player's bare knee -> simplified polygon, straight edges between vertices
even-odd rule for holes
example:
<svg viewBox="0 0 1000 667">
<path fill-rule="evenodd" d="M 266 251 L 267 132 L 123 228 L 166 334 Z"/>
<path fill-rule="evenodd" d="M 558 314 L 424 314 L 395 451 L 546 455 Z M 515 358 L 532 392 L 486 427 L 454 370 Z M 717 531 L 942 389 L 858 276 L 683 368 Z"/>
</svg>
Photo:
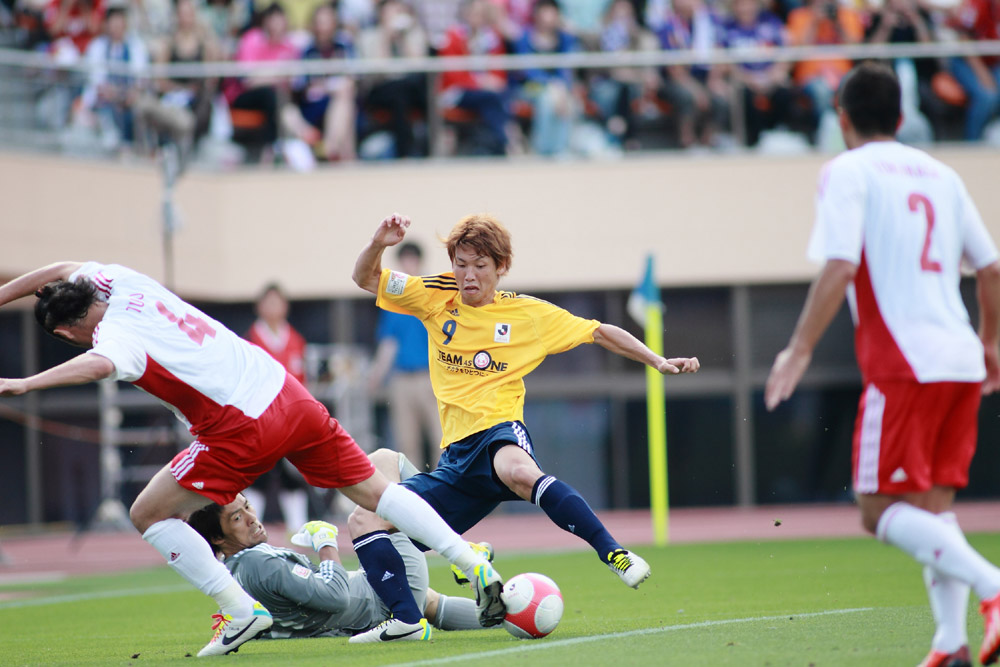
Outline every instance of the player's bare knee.
<svg viewBox="0 0 1000 667">
<path fill-rule="evenodd" d="M 399 452 L 384 448 L 379 448 L 368 455 L 369 459 L 376 468 L 391 481 L 399 481 Z"/>
<path fill-rule="evenodd" d="M 129 512 L 129 517 L 134 527 L 138 530 L 140 534 L 145 533 L 152 524 L 157 520 L 147 509 L 141 499 L 137 499 L 131 506 Z"/>
<path fill-rule="evenodd" d="M 357 507 L 348 518 L 348 527 L 349 533 L 352 539 L 374 532 L 381 530 L 386 530 L 391 526 L 372 512 L 361 507 Z"/>
</svg>

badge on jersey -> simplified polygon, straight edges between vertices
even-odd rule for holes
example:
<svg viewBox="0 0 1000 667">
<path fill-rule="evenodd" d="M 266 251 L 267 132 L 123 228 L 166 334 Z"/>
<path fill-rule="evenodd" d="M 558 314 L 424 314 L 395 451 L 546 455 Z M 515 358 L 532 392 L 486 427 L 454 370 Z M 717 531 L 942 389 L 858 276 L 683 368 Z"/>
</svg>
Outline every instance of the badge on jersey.
<svg viewBox="0 0 1000 667">
<path fill-rule="evenodd" d="M 385 287 L 385 292 L 394 295 L 402 295 L 404 291 L 406 283 L 409 277 L 408 275 L 400 272 L 393 271 L 391 272 Z"/>
<path fill-rule="evenodd" d="M 312 571 L 308 568 L 300 564 L 296 564 L 292 569 L 292 574 L 299 577 L 304 579 L 308 579 L 312 575 Z"/>
<path fill-rule="evenodd" d="M 509 324 L 503 323 L 496 323 L 494 329 L 494 341 L 498 343 L 509 343 L 510 341 L 511 328 Z"/>
</svg>

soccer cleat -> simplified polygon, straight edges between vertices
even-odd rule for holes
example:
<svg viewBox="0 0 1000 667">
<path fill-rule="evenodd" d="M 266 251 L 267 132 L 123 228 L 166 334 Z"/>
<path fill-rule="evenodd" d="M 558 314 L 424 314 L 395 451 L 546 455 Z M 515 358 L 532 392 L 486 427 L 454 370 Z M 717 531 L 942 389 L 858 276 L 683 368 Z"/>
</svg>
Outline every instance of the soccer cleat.
<svg viewBox="0 0 1000 667">
<path fill-rule="evenodd" d="M 231 615 L 219 613 L 213 615 L 215 633 L 210 641 L 197 655 L 201 657 L 220 655 L 236 652 L 245 643 L 258 637 L 267 631 L 273 624 L 272 616 L 260 602 L 254 602 L 252 615 L 235 620 Z"/>
<path fill-rule="evenodd" d="M 980 612 L 984 618 L 984 636 L 980 652 L 979 658 L 982 665 L 989 665 L 995 663 L 1000 655 L 1000 593 L 992 598 L 981 601 Z"/>
<path fill-rule="evenodd" d="M 475 542 L 468 542 L 473 551 L 484 556 L 488 562 L 492 563 L 494 559 L 494 550 L 491 544 L 487 542 L 474 543 Z M 460 585 L 466 585 L 470 583 L 469 579 L 461 569 L 454 565 L 451 565 L 452 574 L 456 583 Z"/>
<path fill-rule="evenodd" d="M 349 639 L 349 643 L 369 643 L 399 641 L 430 641 L 432 634 L 432 630 L 427 620 L 422 618 L 416 623 L 407 623 L 397 618 L 390 618 L 371 629 L 353 636 Z"/>
<path fill-rule="evenodd" d="M 503 588 L 503 580 L 490 564 L 484 563 L 475 566 L 473 573 L 474 577 L 472 584 L 476 595 L 477 615 L 481 627 L 490 627 L 501 624 L 506 614 L 506 607 L 501 595 Z"/>
<path fill-rule="evenodd" d="M 607 555 L 607 562 L 610 569 L 621 578 L 624 583 L 633 588 L 637 588 L 650 574 L 650 568 L 647 562 L 637 555 L 624 549 L 617 549 Z"/>
<path fill-rule="evenodd" d="M 933 649 L 917 667 L 971 667 L 971 658 L 968 646 L 963 646 L 952 653 L 947 653 Z"/>
</svg>

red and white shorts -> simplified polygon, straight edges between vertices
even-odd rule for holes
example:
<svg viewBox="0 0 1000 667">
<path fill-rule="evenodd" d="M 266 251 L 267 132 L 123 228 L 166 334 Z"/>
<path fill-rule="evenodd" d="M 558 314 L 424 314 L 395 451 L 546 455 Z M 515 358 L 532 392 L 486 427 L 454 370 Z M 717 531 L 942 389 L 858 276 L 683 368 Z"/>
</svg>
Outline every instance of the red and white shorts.
<svg viewBox="0 0 1000 667">
<path fill-rule="evenodd" d="M 860 494 L 900 495 L 927 491 L 933 486 L 964 488 L 968 482 L 968 469 L 976 447 L 981 384 L 977 382 L 953 382 L 919 383 L 911 381 L 877 381 L 867 383 L 861 397 L 855 428 L 853 444 L 853 481 L 855 491 Z"/>
<path fill-rule="evenodd" d="M 273 468 L 284 456 L 303 474 L 310 485 L 322 488 L 339 488 L 357 484 L 371 477 L 375 470 L 369 459 L 353 439 L 328 412 L 297 380 L 287 374 L 284 386 L 267 410 L 255 420 L 230 405 L 223 409 L 230 412 L 216 423 L 225 423 L 225 428 L 213 428 L 211 434 L 203 434 L 171 461 L 170 472 L 180 485 L 221 505 L 230 503 L 258 477 Z"/>
</svg>

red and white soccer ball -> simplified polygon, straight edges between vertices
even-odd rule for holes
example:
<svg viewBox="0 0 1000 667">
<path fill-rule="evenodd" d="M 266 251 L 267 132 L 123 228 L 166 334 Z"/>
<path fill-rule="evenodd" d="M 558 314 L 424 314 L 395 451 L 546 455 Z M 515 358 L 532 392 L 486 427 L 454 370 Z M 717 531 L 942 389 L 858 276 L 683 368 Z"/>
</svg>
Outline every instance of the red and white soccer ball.
<svg viewBox="0 0 1000 667">
<path fill-rule="evenodd" d="M 545 637 L 557 628 L 563 614 L 564 604 L 560 590 L 553 580 L 543 575 L 535 573 L 526 573 L 512 577 L 504 586 L 501 596 L 508 610 L 503 623 L 506 630 L 515 637 L 523 639 L 532 639 Z"/>
</svg>

